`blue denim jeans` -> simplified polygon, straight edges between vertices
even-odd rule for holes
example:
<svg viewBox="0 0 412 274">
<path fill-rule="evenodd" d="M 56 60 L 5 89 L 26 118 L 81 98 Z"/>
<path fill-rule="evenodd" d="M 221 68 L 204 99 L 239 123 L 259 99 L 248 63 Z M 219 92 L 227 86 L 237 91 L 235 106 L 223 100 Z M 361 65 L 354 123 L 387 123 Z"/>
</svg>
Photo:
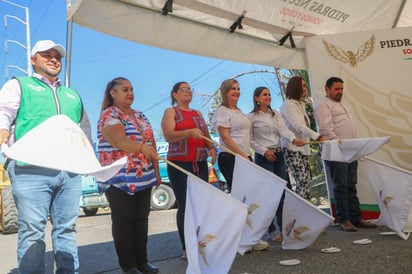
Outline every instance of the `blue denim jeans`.
<svg viewBox="0 0 412 274">
<path fill-rule="evenodd" d="M 79 211 L 79 204 L 81 193 L 81 176 L 75 174 L 34 166 L 16 166 L 13 160 L 8 167 L 8 171 L 12 184 L 12 189 L 13 195 L 18 211 L 18 245 L 17 252 L 19 273 L 45 273 L 45 228 L 49 217 L 53 228 L 51 233 L 54 256 L 55 261 L 56 273 L 78 273 L 79 265 L 77 244 L 76 241 L 76 222 Z"/>
<path fill-rule="evenodd" d="M 265 157 L 255 152 L 254 162 L 258 165 L 273 173 L 287 182 L 287 186 L 290 190 L 291 188 L 288 172 L 288 169 L 284 160 L 283 152 L 276 152 L 276 160 L 272 162 L 267 160 Z M 277 209 L 276 216 L 276 221 L 277 225 L 280 230 L 282 229 L 283 207 L 284 203 L 285 193 L 283 192 L 282 196 Z M 275 229 L 272 225 L 269 228 L 269 233 Z"/>
<path fill-rule="evenodd" d="M 333 182 L 333 192 L 336 206 L 336 210 L 337 222 L 342 223 L 349 220 L 354 224 L 358 224 L 362 218 L 360 208 L 359 200 L 357 196 L 357 190 L 356 186 L 357 182 L 357 174 L 358 162 L 356 161 L 349 163 L 338 162 L 330 161 L 325 161 L 325 165 L 329 168 L 331 178 Z"/>
</svg>

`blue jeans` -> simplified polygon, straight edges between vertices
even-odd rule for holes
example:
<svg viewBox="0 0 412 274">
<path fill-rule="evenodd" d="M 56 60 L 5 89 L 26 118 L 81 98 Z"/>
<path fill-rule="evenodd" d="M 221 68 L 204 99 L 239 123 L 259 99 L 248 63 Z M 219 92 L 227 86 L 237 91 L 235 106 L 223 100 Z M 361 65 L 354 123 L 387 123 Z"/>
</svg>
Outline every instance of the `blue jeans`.
<svg viewBox="0 0 412 274">
<path fill-rule="evenodd" d="M 18 245 L 17 252 L 19 273 L 45 273 L 45 229 L 49 216 L 53 228 L 51 233 L 54 256 L 56 268 L 56 273 L 78 273 L 79 265 L 77 244 L 76 241 L 76 222 L 79 211 L 79 204 L 81 193 L 81 176 L 75 174 L 34 166 L 16 166 L 13 160 L 8 167 L 8 171 L 12 184 L 12 189 L 13 195 L 18 211 Z"/>
<path fill-rule="evenodd" d="M 287 182 L 287 186 L 290 190 L 291 188 L 287 167 L 285 163 L 283 153 L 281 152 L 276 152 L 276 160 L 272 162 L 267 160 L 265 157 L 255 152 L 255 156 L 254 160 L 256 164 L 260 166 L 273 173 Z M 282 196 L 277 209 L 276 214 L 276 221 L 279 228 L 282 229 L 283 208 L 285 193 L 283 192 Z M 269 229 L 269 233 L 275 228 L 271 226 Z"/>
<path fill-rule="evenodd" d="M 340 224 L 348 220 L 354 224 L 358 224 L 362 218 L 360 208 L 359 200 L 357 196 L 357 190 L 356 186 L 357 182 L 357 172 L 358 162 L 356 161 L 349 163 L 338 162 L 330 161 L 325 161 L 325 165 L 329 168 L 331 179 L 332 179 L 334 188 L 333 191 L 336 207 L 336 212 L 337 220 Z"/>
</svg>

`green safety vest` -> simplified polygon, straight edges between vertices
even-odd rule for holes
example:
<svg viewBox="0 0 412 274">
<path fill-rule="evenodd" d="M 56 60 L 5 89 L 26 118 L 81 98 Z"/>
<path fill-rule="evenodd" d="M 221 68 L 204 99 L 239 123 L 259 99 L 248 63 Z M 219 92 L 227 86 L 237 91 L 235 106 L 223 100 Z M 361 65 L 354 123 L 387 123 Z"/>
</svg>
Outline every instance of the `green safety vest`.
<svg viewBox="0 0 412 274">
<path fill-rule="evenodd" d="M 29 131 L 47 119 L 55 115 L 62 114 L 66 115 L 77 124 L 81 121 L 83 110 L 82 102 L 78 93 L 71 89 L 63 86 L 58 87 L 55 92 L 45 83 L 34 77 L 17 77 L 16 79 L 19 81 L 21 89 L 21 100 L 20 105 L 15 122 L 15 137 L 16 141 L 26 134 Z"/>
</svg>

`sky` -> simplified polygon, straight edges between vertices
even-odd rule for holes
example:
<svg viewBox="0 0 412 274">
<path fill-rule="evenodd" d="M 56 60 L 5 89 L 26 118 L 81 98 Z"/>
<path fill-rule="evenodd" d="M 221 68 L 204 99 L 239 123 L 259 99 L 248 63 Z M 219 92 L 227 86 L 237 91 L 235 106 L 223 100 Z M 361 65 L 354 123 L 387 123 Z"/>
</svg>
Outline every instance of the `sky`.
<svg viewBox="0 0 412 274">
<path fill-rule="evenodd" d="M 97 123 L 104 91 L 107 83 L 114 78 L 120 76 L 128 78 L 134 87 L 135 97 L 133 108 L 144 112 L 151 123 L 156 137 L 161 136 L 161 119 L 166 108 L 171 106 L 170 101 L 170 91 L 176 82 L 186 81 L 195 89 L 191 107 L 200 110 L 206 118 L 210 107 L 210 96 L 216 92 L 223 80 L 245 74 L 237 78 L 241 88 L 241 95 L 238 105 L 246 114 L 253 108 L 252 97 L 253 90 L 259 86 L 267 86 L 271 90 L 272 98 L 272 107 L 278 108 L 282 102 L 274 68 L 253 64 L 247 64 L 192 55 L 148 46 L 124 40 L 73 24 L 72 35 L 72 59 L 71 64 L 70 87 L 77 91 L 81 96 L 92 126 L 92 136 L 95 141 Z M 67 47 L 66 0 L 0 0 L 0 13 L 1 17 L 0 30 L 0 87 L 9 79 L 14 76 L 22 76 L 27 69 L 27 29 L 29 30 L 30 48 L 34 45 L 36 41 L 50 39 Z M 60 75 L 61 80 L 65 78 L 65 59 L 63 59 L 63 69 Z M 266 73 L 252 73 L 256 71 L 269 71 Z M 29 19 L 26 23 L 26 7 Z"/>
</svg>

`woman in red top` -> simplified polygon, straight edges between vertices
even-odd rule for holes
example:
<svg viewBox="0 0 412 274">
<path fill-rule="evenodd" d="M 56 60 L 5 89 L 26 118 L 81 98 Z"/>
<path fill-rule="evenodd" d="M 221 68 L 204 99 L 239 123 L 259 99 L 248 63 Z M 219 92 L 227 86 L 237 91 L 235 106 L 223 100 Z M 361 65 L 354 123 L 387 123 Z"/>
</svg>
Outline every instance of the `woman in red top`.
<svg viewBox="0 0 412 274">
<path fill-rule="evenodd" d="M 189 105 L 192 100 L 192 90 L 187 82 L 178 82 L 173 87 L 171 94 L 172 107 L 165 110 L 162 122 L 162 128 L 164 137 L 169 144 L 167 159 L 186 170 L 201 178 L 205 181 L 208 181 L 208 169 L 207 160 L 208 156 L 212 157 L 211 163 L 214 164 L 216 159 L 216 152 L 213 144 L 206 141 L 202 138 L 204 136 L 211 139 L 206 123 L 201 114 L 198 110 L 191 109 Z M 176 217 L 178 230 L 183 249 L 183 258 L 186 258 L 184 234 L 184 222 L 187 182 L 187 175 L 178 170 L 170 165 L 167 166 L 168 176 L 172 185 L 178 204 L 178 208 Z"/>
</svg>

